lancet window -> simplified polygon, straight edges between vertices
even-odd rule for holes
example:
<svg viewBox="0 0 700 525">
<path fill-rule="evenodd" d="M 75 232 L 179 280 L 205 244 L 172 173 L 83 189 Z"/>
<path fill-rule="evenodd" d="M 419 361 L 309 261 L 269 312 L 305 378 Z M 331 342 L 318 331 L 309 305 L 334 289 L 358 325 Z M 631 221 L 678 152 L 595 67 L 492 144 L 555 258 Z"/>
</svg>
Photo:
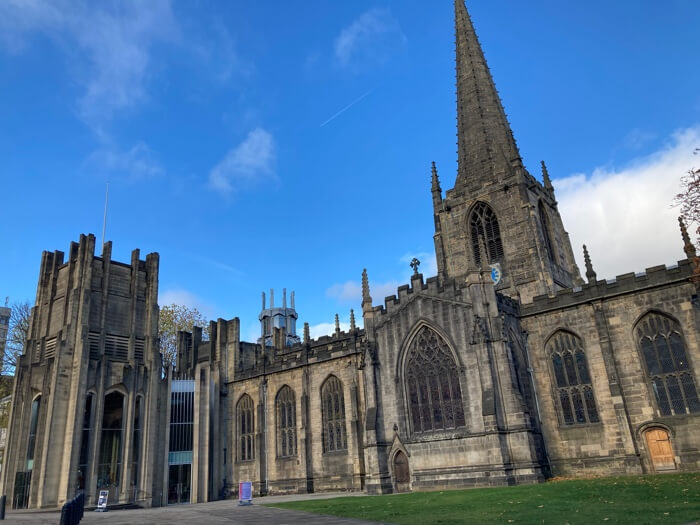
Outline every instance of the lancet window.
<svg viewBox="0 0 700 525">
<path fill-rule="evenodd" d="M 288 457 L 297 455 L 296 430 L 296 414 L 295 395 L 291 387 L 284 385 L 277 394 L 276 406 L 277 416 L 277 444 L 278 448 L 277 452 L 279 457 Z"/>
<path fill-rule="evenodd" d="M 405 376 L 411 426 L 413 433 L 421 433 L 453 429 L 465 426 L 465 419 L 462 401 L 461 389 L 456 362 L 445 340 L 433 329 L 423 326 L 410 344 L 405 363 Z"/>
<path fill-rule="evenodd" d="M 570 332 L 560 331 L 551 338 L 547 344 L 547 352 L 550 356 L 556 382 L 558 400 L 564 425 L 594 423 L 599 422 L 599 417 L 585 353 L 581 339 Z"/>
<path fill-rule="evenodd" d="M 238 439 L 238 459 L 241 461 L 246 461 L 254 459 L 254 404 L 252 399 L 249 395 L 244 394 L 239 401 L 237 405 Z"/>
<path fill-rule="evenodd" d="M 325 382 L 321 389 L 322 409 L 323 437 L 323 453 L 347 450 L 347 440 L 345 420 L 345 411 L 343 390 L 343 386 L 340 380 L 334 376 L 330 376 Z"/>
<path fill-rule="evenodd" d="M 700 412 L 700 404 L 691 366 L 689 362 L 680 326 L 677 322 L 666 316 L 652 312 L 640 320 L 636 328 L 636 335 L 657 405 L 662 416 L 681 415 Z"/>
<path fill-rule="evenodd" d="M 542 200 L 539 203 L 538 209 L 540 221 L 543 233 L 545 248 L 547 252 L 547 255 L 550 261 L 556 262 L 554 248 L 551 237 L 550 232 L 550 226 L 549 219 L 543 205 Z"/>
<path fill-rule="evenodd" d="M 493 263 L 502 261 L 504 256 L 498 221 L 494 212 L 486 203 L 478 202 L 474 208 L 470 217 L 470 230 L 472 249 L 474 259 L 477 266 L 482 266 L 482 264 Z M 487 260 L 482 262 L 482 254 L 486 256 Z"/>
</svg>

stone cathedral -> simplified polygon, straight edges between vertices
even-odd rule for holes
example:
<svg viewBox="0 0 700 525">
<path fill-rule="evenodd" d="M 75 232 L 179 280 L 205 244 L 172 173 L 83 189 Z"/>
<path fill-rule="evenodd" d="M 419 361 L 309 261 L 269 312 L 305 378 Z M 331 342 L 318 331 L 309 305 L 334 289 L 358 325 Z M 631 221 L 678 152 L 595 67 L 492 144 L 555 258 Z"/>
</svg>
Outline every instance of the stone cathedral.
<svg viewBox="0 0 700 525">
<path fill-rule="evenodd" d="M 453 187 L 444 192 L 433 163 L 431 189 L 438 275 L 423 277 L 415 260 L 412 278 L 381 304 L 375 304 L 367 271 L 362 272 L 361 329 L 352 316 L 350 330 L 311 340 L 306 323 L 299 336 L 293 293 L 275 305 L 273 294 L 262 300 L 260 339 L 241 341 L 239 318 L 210 322 L 208 341 L 200 328 L 178 334 L 177 366 L 163 373 L 158 340 L 158 255 L 133 253 L 129 264 L 112 260 L 110 242 L 97 255 L 94 235 L 83 236 L 66 252 L 43 253 L 29 337 L 16 371 L 7 453 L 1 483 L 13 508 L 56 507 L 82 489 L 93 505 L 100 490 L 109 490 L 109 502 L 153 506 L 210 501 L 235 493 L 239 481 L 252 481 L 256 495 L 342 490 L 373 493 L 541 482 L 552 475 L 630 474 L 700 469 L 700 405 L 697 386 L 700 378 L 700 307 L 695 253 L 682 222 L 679 243 L 686 255 L 675 267 L 659 266 L 598 281 L 585 246 L 585 281 L 580 274 L 544 162 L 541 183 L 524 166 L 463 0 L 455 0 L 458 168 Z"/>
</svg>

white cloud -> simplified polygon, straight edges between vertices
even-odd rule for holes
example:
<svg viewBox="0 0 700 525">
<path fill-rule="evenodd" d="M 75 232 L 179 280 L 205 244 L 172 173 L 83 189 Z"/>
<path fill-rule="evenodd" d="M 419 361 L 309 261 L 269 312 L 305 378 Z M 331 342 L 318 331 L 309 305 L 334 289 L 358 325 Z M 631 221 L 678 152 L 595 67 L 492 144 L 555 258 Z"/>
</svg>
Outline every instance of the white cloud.
<svg viewBox="0 0 700 525">
<path fill-rule="evenodd" d="M 263 128 L 256 128 L 250 132 L 242 142 L 228 152 L 225 156 L 211 171 L 209 175 L 209 182 L 211 187 L 223 193 L 227 194 L 243 185 L 249 184 L 262 179 L 275 179 L 274 168 L 276 154 L 274 137 Z"/>
<path fill-rule="evenodd" d="M 152 48 L 156 43 L 177 38 L 178 29 L 168 0 L 104 2 L 91 2 L 75 0 L 59 0 L 52 2 L 33 0 L 11 0 L 0 3 L 0 43 L 11 52 L 20 52 L 27 44 L 28 35 L 37 32 L 46 34 L 61 46 L 79 83 L 83 85 L 84 92 L 78 101 L 78 112 L 85 121 L 97 128 L 117 111 L 132 107 L 145 98 Z"/>
<path fill-rule="evenodd" d="M 360 304 L 362 299 L 361 286 L 358 281 L 347 281 L 344 283 L 338 283 L 331 286 L 326 290 L 326 297 L 337 299 L 340 303 L 347 303 Z M 370 281 L 370 293 L 375 303 L 380 304 L 386 296 L 395 295 L 400 284 L 397 280 L 391 280 L 390 281 L 374 283 Z"/>
<path fill-rule="evenodd" d="M 195 294 L 184 289 L 178 289 L 176 288 L 163 291 L 159 293 L 158 302 L 160 306 L 175 304 L 185 306 L 189 308 L 196 308 L 207 320 L 215 320 L 218 316 L 217 312 L 218 310 L 216 306 L 205 301 Z"/>
<path fill-rule="evenodd" d="M 161 175 L 164 171 L 161 165 L 155 158 L 149 147 L 144 142 L 139 142 L 127 151 L 120 151 L 114 147 L 106 146 L 92 153 L 85 161 L 85 168 L 91 172 L 103 174 L 108 177 L 115 177 L 136 180 Z"/>
<path fill-rule="evenodd" d="M 372 8 L 362 14 L 347 27 L 341 30 L 334 42 L 334 51 L 336 59 L 341 66 L 360 66 L 369 62 L 384 62 L 392 53 L 405 44 L 406 38 L 396 20 L 387 9 Z"/>
<path fill-rule="evenodd" d="M 607 278 L 633 271 L 638 272 L 648 267 L 661 264 L 672 264 L 684 257 L 677 219 L 680 210 L 672 207 L 673 198 L 680 190 L 680 178 L 698 159 L 691 154 L 700 143 L 700 126 L 676 132 L 664 148 L 648 156 L 637 159 L 624 169 L 596 168 L 591 175 L 577 174 L 554 181 L 560 211 L 569 234 L 580 269 L 584 272 L 581 244 L 587 244 L 598 279 Z"/>
<path fill-rule="evenodd" d="M 331 323 L 321 323 L 313 325 L 310 325 L 309 330 L 311 340 L 312 339 L 316 339 L 322 336 L 326 335 L 333 335 L 335 332 L 335 322 Z M 341 321 L 339 324 L 341 331 L 347 332 L 350 328 L 349 322 L 345 322 Z M 362 316 L 356 316 L 357 326 L 361 328 L 362 326 Z"/>
</svg>

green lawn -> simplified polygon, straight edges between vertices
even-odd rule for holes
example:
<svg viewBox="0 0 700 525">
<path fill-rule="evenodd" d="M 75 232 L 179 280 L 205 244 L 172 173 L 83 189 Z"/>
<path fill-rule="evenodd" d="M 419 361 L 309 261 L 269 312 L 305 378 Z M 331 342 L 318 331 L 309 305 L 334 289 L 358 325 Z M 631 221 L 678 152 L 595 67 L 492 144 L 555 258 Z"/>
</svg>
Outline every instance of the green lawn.
<svg viewBox="0 0 700 525">
<path fill-rule="evenodd" d="M 429 492 L 381 496 L 359 496 L 322 500 L 299 501 L 272 505 L 277 507 L 405 525 L 429 524 L 536 523 L 559 524 L 622 523 L 644 524 L 653 523 L 681 524 L 700 520 L 700 473 L 694 473 L 552 481 L 541 484 L 451 491 Z"/>
</svg>

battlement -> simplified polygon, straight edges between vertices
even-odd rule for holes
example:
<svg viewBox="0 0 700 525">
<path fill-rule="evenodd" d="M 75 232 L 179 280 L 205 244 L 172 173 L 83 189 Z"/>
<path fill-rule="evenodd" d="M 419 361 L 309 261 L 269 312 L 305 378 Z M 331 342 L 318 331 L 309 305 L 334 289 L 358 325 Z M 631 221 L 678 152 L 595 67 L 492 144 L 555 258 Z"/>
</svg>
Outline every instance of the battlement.
<svg viewBox="0 0 700 525">
<path fill-rule="evenodd" d="M 373 306 L 372 311 L 382 315 L 391 314 L 397 310 L 417 292 L 437 297 L 448 295 L 451 300 L 463 300 L 468 303 L 466 296 L 462 297 L 462 292 L 466 286 L 458 284 L 456 280 L 449 278 L 445 284 L 441 286 L 437 277 L 431 277 L 423 282 L 423 274 L 418 273 L 411 276 L 411 283 L 402 285 L 397 288 L 398 293 L 390 296 L 386 296 L 384 300 L 384 305 Z"/>
<path fill-rule="evenodd" d="M 647 289 L 674 284 L 684 281 L 688 281 L 692 274 L 692 266 L 688 260 L 683 260 L 672 266 L 659 265 L 651 267 L 640 273 L 626 273 L 609 280 L 598 280 L 580 287 L 563 289 L 552 295 L 542 295 L 534 297 L 531 303 L 522 304 L 520 308 L 521 315 L 525 317 L 542 313 L 551 310 L 559 309 L 589 302 L 637 292 Z"/>
<path fill-rule="evenodd" d="M 280 348 L 268 347 L 253 343 L 241 342 L 239 349 L 239 357 L 234 379 L 236 381 L 267 374 L 286 370 L 361 353 L 365 333 L 363 329 L 356 328 L 348 331 L 342 331 L 330 336 L 326 335 L 290 346 Z"/>
</svg>

